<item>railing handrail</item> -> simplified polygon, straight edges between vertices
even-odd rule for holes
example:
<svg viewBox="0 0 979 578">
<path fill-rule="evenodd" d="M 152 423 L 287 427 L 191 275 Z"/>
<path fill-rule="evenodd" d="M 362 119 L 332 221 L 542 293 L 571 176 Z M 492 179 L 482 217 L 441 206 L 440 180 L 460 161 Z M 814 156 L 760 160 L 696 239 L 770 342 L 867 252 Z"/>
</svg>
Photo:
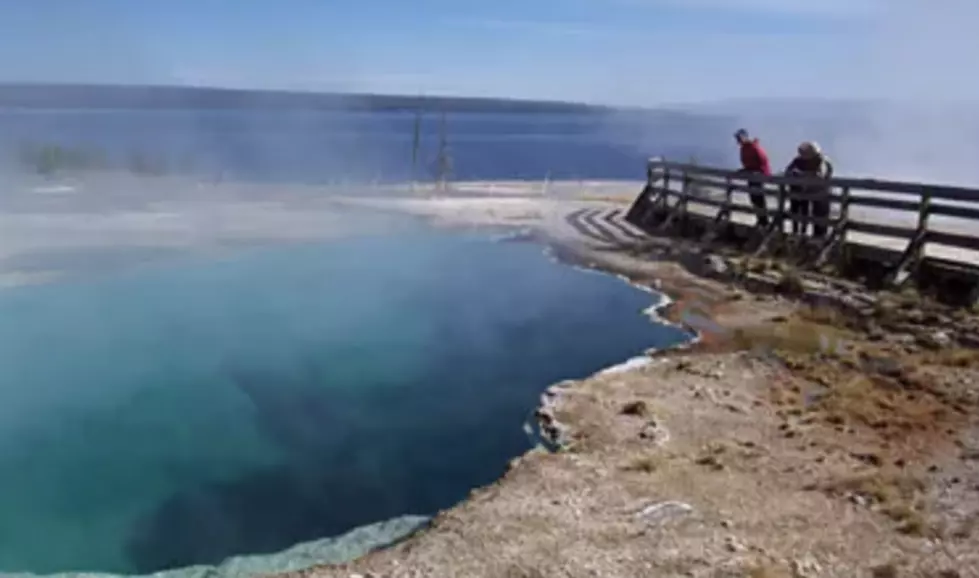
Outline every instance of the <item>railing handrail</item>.
<svg viewBox="0 0 979 578">
<path fill-rule="evenodd" d="M 647 164 L 647 191 L 663 199 L 677 198 L 681 214 L 686 212 L 687 203 L 704 204 L 718 208 L 719 213 L 713 218 L 718 224 L 734 213 L 772 216 L 779 228 L 767 230 L 766 235 L 779 231 L 786 220 L 832 227 L 837 238 L 845 239 L 847 231 L 878 236 L 904 238 L 909 242 L 904 259 L 920 260 L 924 245 L 933 243 L 979 252 L 979 229 L 954 232 L 944 229 L 936 230 L 930 222 L 933 215 L 963 219 L 979 225 L 979 189 L 868 179 L 767 176 L 693 164 L 653 159 Z M 797 198 L 812 200 L 812 195 L 795 189 L 817 186 L 825 192 L 819 198 L 839 208 L 838 216 L 795 215 L 788 205 L 790 200 Z M 861 206 L 917 214 L 917 224 L 909 225 L 851 213 L 851 208 Z M 764 195 L 777 198 L 775 209 L 764 209 L 733 199 L 732 192 Z M 879 197 L 860 193 L 866 192 L 914 195 L 915 199 Z M 932 202 L 936 199 L 971 201 L 973 206 Z M 722 193 L 721 197 L 703 192 L 712 189 Z M 762 226 L 759 218 L 755 226 Z"/>
<path fill-rule="evenodd" d="M 693 175 L 700 175 L 740 181 L 783 186 L 809 186 L 820 185 L 835 188 L 844 188 L 895 194 L 922 196 L 926 194 L 934 200 L 971 201 L 979 203 L 979 188 L 972 188 L 876 179 L 835 177 L 828 179 L 819 179 L 812 177 L 795 177 L 775 175 L 771 176 L 743 173 L 736 170 L 698 165 L 653 158 L 648 161 L 647 173 L 651 174 L 657 170 L 677 171 Z"/>
</svg>

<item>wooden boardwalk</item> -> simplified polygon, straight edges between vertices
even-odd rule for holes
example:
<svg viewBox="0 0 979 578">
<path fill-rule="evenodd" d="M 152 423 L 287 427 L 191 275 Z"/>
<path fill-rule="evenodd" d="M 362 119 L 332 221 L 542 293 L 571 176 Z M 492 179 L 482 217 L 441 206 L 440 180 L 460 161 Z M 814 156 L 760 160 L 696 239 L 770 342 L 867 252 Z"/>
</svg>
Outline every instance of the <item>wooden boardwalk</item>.
<svg viewBox="0 0 979 578">
<path fill-rule="evenodd" d="M 765 229 L 755 226 L 759 211 L 750 204 L 746 175 L 729 170 L 656 160 L 649 161 L 646 188 L 630 209 L 628 218 L 631 223 L 650 232 L 661 231 L 679 223 L 688 224 L 695 222 L 706 238 L 715 238 L 738 230 L 761 238 L 758 253 L 791 237 L 792 221 L 823 225 L 829 231 L 825 238 L 811 241 L 820 245 L 818 261 L 858 253 L 894 268 L 892 278 L 906 278 L 918 271 L 924 263 L 969 270 L 979 275 L 979 189 L 880 180 L 835 178 L 827 180 L 795 177 L 752 177 L 766 197 L 766 212 L 771 222 Z M 815 187 L 828 191 L 829 217 L 800 217 L 788 211 L 793 198 L 812 199 L 798 190 L 810 190 Z"/>
<path fill-rule="evenodd" d="M 850 218 L 858 221 L 870 223 L 886 223 L 890 225 L 912 229 L 916 227 L 918 215 L 914 212 L 858 207 L 851 207 Z M 923 256 L 958 262 L 979 268 L 979 250 L 927 242 L 923 248 Z M 897 237 L 873 234 L 850 230 L 844 232 L 843 242 L 875 247 L 894 252 L 903 252 L 907 247 L 909 240 Z M 932 226 L 935 230 L 967 236 L 979 237 L 979 221 L 972 222 L 960 219 L 950 218 L 943 219 L 935 218 Z M 716 205 L 701 203 L 691 200 L 689 204 L 689 210 L 701 215 L 706 219 L 715 219 L 722 209 Z M 752 226 L 755 221 L 755 215 L 744 212 L 733 212 L 730 219 L 745 226 Z M 750 201 L 746 193 L 734 193 L 733 201 L 746 207 L 750 207 Z M 791 226 L 789 222 L 784 222 L 784 232 L 788 233 Z M 839 208 L 831 213 L 831 217 L 839 218 Z M 975 206 L 979 212 L 979 202 Z"/>
</svg>

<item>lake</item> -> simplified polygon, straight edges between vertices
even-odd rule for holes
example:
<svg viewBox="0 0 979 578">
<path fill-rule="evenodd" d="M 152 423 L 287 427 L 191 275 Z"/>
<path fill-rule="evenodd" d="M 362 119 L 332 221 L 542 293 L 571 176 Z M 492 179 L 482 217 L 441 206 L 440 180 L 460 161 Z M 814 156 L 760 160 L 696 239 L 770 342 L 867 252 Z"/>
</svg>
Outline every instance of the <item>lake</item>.
<svg viewBox="0 0 979 578">
<path fill-rule="evenodd" d="M 45 145 L 77 150 L 98 159 L 98 164 L 116 168 L 152 165 L 167 171 L 246 180 L 319 183 L 341 181 L 397 181 L 411 178 L 415 115 L 407 112 L 351 112 L 284 110 L 44 110 L 0 109 L 0 160 L 12 169 L 34 169 L 22 160 L 25 152 Z M 461 180 L 506 179 L 643 179 L 646 158 L 657 155 L 716 164 L 728 161 L 732 154 L 730 134 L 734 125 L 708 117 L 644 113 L 570 114 L 465 112 L 446 115 L 444 132 L 453 164 L 453 178 Z M 417 174 L 420 180 L 431 179 L 435 174 L 442 130 L 440 115 L 426 113 L 421 120 Z"/>
</svg>

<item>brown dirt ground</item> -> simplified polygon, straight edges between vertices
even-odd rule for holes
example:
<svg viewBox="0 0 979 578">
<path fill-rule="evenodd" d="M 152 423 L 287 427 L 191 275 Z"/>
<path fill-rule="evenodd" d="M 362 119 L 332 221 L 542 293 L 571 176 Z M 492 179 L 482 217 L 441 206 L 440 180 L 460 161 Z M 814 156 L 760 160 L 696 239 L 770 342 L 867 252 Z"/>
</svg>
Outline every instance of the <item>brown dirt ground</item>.
<svg viewBox="0 0 979 578">
<path fill-rule="evenodd" d="M 810 310 L 784 299 L 754 295 L 691 275 L 677 263 L 641 260 L 622 252 L 590 252 L 583 261 L 657 287 L 677 299 L 667 316 L 675 320 L 691 309 L 705 311 L 723 329 L 708 333 L 698 348 L 652 355 L 650 364 L 627 371 L 606 373 L 552 387 L 544 398 L 542 414 L 561 424 L 566 446 L 556 454 L 537 449 L 514 461 L 503 479 L 435 518 L 430 528 L 400 544 L 342 566 L 319 567 L 291 574 L 291 578 L 364 577 L 469 577 L 806 576 L 917 576 L 941 578 L 979 576 L 979 356 L 971 350 L 922 351 L 872 341 L 826 312 Z"/>
</svg>

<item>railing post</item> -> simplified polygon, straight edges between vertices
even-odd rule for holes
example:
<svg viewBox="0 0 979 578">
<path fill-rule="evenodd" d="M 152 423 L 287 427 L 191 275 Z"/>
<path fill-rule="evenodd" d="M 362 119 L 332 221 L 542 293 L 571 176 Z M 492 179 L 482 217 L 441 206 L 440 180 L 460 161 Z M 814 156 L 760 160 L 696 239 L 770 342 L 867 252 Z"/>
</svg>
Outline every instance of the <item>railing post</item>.
<svg viewBox="0 0 979 578">
<path fill-rule="evenodd" d="M 656 217 L 656 210 L 660 205 L 665 203 L 665 192 L 656 190 L 657 173 L 653 165 L 661 159 L 652 158 L 647 161 L 646 174 L 647 182 L 641 193 L 632 204 L 626 214 L 625 220 L 641 229 L 645 230 Z"/>
<path fill-rule="evenodd" d="M 777 206 L 775 218 L 775 230 L 780 233 L 784 233 L 784 227 L 786 195 L 787 188 L 783 185 L 779 185 L 779 192 L 777 202 Z"/>
<path fill-rule="evenodd" d="M 916 229 L 898 263 L 885 279 L 886 284 L 894 286 L 902 286 L 906 281 L 915 278 L 924 255 L 924 250 L 928 235 L 927 226 L 930 210 L 931 198 L 932 194 L 930 188 L 924 187 L 921 192 L 921 199 L 919 203 L 918 221 Z"/>
<path fill-rule="evenodd" d="M 817 269 L 822 267 L 828 262 L 830 258 L 835 256 L 838 261 L 844 260 L 844 255 L 849 212 L 850 196 L 849 186 L 845 186 L 840 189 L 839 202 L 839 213 L 836 219 L 832 219 L 832 203 L 836 198 L 830 189 L 830 210 L 827 218 L 832 225 L 828 230 L 829 234 L 819 250 L 814 264 Z M 838 266 L 842 264 L 838 262 Z"/>
<path fill-rule="evenodd" d="M 784 186 L 779 184 L 776 210 L 774 214 L 767 212 L 767 201 L 769 189 L 765 187 L 770 183 L 763 182 L 760 190 L 762 197 L 765 201 L 766 213 L 770 216 L 770 220 L 759 244 L 752 254 L 759 256 L 766 252 L 776 237 L 780 238 L 784 237 L 785 194 L 786 190 Z"/>
<path fill-rule="evenodd" d="M 929 188 L 925 188 L 922 193 L 921 202 L 919 208 L 918 222 L 917 226 L 916 235 L 921 236 L 925 236 L 927 233 L 927 228 L 930 210 L 931 198 L 931 191 Z"/>
<path fill-rule="evenodd" d="M 909 276 L 915 276 L 925 255 L 925 249 L 928 239 L 928 224 L 931 210 L 932 196 L 932 190 L 926 186 L 923 190 L 921 201 L 919 208 L 918 222 L 915 237 L 917 242 L 909 269 Z"/>
<path fill-rule="evenodd" d="M 847 252 L 846 233 L 850 226 L 850 187 L 846 185 L 840 193 L 840 219 L 836 226 L 838 232 L 837 243 L 839 243 L 839 249 L 837 250 L 836 263 L 837 269 L 844 270 L 848 264 L 849 256 Z"/>
<path fill-rule="evenodd" d="M 682 220 L 681 223 L 681 227 L 686 227 L 688 205 L 692 187 L 691 176 L 688 169 L 682 171 L 681 188 L 681 195 L 680 203 L 682 203 L 679 207 L 680 209 L 679 216 Z"/>
<path fill-rule="evenodd" d="M 730 225 L 732 220 L 733 210 L 733 197 L 735 186 L 734 179 L 728 174 L 725 178 L 724 204 L 721 211 L 717 214 L 717 228 L 719 232 L 723 226 L 723 231 L 726 235 L 730 230 Z"/>
<path fill-rule="evenodd" d="M 672 176 L 670 168 L 664 166 L 662 174 L 662 187 L 663 185 L 662 193 L 660 197 L 661 204 L 669 213 L 670 209 L 669 199 L 671 192 L 671 178 Z"/>
<path fill-rule="evenodd" d="M 702 243 L 709 245 L 721 235 L 729 225 L 734 185 L 731 175 L 727 175 L 724 179 L 724 198 L 712 222 L 708 223 L 708 230 L 702 238 Z"/>
<path fill-rule="evenodd" d="M 684 218 L 687 206 L 687 196 L 689 181 L 689 176 L 686 171 L 682 169 L 678 169 L 680 173 L 680 191 L 676 193 L 677 199 L 675 203 L 671 207 L 668 202 L 664 204 L 667 216 L 665 220 L 658 225 L 658 230 L 665 231 L 670 229 L 675 222 Z M 669 192 L 669 182 L 670 172 L 664 172 L 664 190 Z"/>
<path fill-rule="evenodd" d="M 651 157 L 647 163 L 647 185 L 650 186 L 654 185 L 662 177 L 663 171 L 661 170 L 654 170 L 653 163 L 660 164 L 665 160 L 661 157 Z"/>
</svg>

